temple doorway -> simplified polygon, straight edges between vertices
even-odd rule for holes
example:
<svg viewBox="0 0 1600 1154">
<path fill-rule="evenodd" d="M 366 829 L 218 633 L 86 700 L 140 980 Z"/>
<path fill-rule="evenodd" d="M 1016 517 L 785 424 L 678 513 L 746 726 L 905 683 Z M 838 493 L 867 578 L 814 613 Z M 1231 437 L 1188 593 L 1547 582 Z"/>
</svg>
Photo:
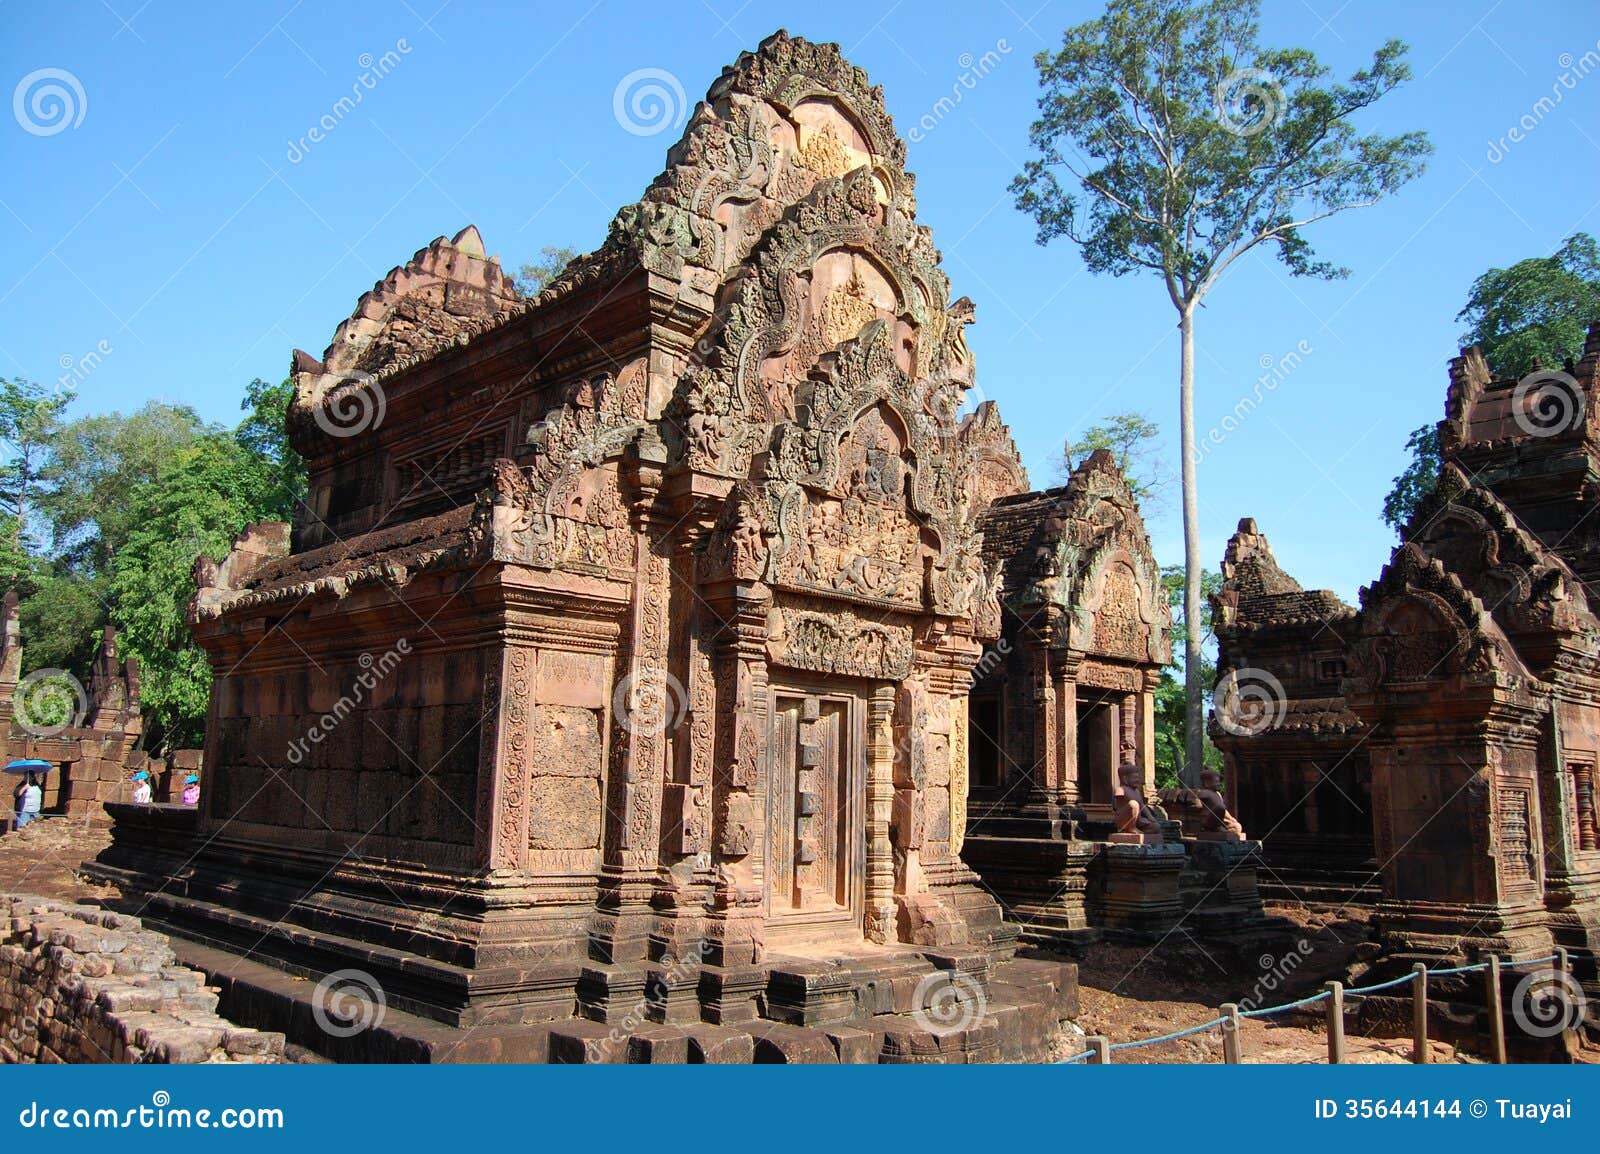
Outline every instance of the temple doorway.
<svg viewBox="0 0 1600 1154">
<path fill-rule="evenodd" d="M 1121 722 L 1119 700 L 1105 693 L 1080 690 L 1077 697 L 1077 794 L 1080 806 L 1104 807 L 1108 812 L 1114 804 L 1121 747 L 1120 736 Z"/>
<path fill-rule="evenodd" d="M 767 820 L 767 904 L 769 921 L 777 930 L 861 930 L 865 865 L 865 712 L 863 699 L 851 694 L 780 688 L 773 693 L 773 754 Z"/>
</svg>

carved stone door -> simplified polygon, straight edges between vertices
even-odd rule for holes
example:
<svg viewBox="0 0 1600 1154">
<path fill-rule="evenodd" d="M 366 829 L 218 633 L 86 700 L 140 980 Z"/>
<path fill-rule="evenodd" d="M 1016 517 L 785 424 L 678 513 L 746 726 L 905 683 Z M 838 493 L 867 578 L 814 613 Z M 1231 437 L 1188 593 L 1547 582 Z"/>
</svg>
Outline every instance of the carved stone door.
<svg viewBox="0 0 1600 1154">
<path fill-rule="evenodd" d="M 772 777 L 768 794 L 767 879 L 768 919 L 777 927 L 860 928 L 864 871 L 864 708 L 860 697 L 835 693 L 779 689 L 774 692 Z"/>
</svg>

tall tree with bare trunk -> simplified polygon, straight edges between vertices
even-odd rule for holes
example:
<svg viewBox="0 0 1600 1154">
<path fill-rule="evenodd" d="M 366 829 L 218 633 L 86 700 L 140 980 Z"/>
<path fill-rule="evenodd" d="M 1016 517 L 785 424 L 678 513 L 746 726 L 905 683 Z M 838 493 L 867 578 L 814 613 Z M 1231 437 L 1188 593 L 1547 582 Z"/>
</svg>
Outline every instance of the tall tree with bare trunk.
<svg viewBox="0 0 1600 1154">
<path fill-rule="evenodd" d="M 1029 132 L 1035 154 L 1011 186 L 1020 209 L 1036 219 L 1039 244 L 1064 236 L 1078 245 L 1089 270 L 1117 275 L 1147 270 L 1161 277 L 1178 318 L 1186 619 L 1199 622 L 1203 559 L 1200 554 L 1193 405 L 1195 326 L 1199 306 L 1242 256 L 1266 246 L 1293 275 L 1332 279 L 1349 273 L 1317 257 L 1304 234 L 1309 225 L 1354 208 L 1371 206 L 1422 172 L 1431 145 L 1422 131 L 1392 136 L 1360 131 L 1355 118 L 1409 77 L 1404 45 L 1392 39 L 1344 84 L 1328 81 L 1329 70 L 1307 49 L 1270 49 L 1259 44 L 1259 0 L 1111 0 L 1102 17 L 1065 30 L 1060 51 L 1039 53 L 1040 115 Z M 1204 683 L 1200 630 L 1190 630 L 1185 644 L 1185 784 L 1197 784 L 1204 750 Z"/>
</svg>

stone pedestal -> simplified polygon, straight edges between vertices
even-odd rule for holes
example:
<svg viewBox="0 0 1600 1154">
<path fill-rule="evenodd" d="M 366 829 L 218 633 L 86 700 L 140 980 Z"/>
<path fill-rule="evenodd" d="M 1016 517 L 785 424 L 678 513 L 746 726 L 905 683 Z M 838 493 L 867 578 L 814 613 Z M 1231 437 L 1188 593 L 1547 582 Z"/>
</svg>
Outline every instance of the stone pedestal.
<svg viewBox="0 0 1600 1154">
<path fill-rule="evenodd" d="M 1180 880 L 1187 858 L 1183 844 L 1113 844 L 1108 844 L 1095 863 L 1091 904 L 1107 937 L 1143 939 L 1165 935 L 1178 925 L 1185 914 L 1180 894 Z"/>
<path fill-rule="evenodd" d="M 1257 883 L 1263 843 L 1252 840 L 1234 840 L 1217 834 L 1201 834 L 1184 841 L 1190 859 L 1182 888 L 1184 903 L 1198 932 L 1226 932 L 1257 927 L 1268 922 Z"/>
</svg>

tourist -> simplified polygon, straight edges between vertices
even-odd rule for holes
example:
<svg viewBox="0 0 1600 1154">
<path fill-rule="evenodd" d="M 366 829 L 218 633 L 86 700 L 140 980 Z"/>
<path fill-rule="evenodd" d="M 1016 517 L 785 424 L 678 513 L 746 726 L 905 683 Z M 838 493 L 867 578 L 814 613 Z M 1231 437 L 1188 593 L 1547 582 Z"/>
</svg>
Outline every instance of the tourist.
<svg viewBox="0 0 1600 1154">
<path fill-rule="evenodd" d="M 16 826 L 19 830 L 37 818 L 42 808 L 42 789 L 35 774 L 30 771 L 15 791 L 16 803 Z"/>
<path fill-rule="evenodd" d="M 197 775 L 191 774 L 186 777 L 182 795 L 182 804 L 186 806 L 196 806 L 198 802 L 200 789 Z"/>
<path fill-rule="evenodd" d="M 133 778 L 134 783 L 133 800 L 134 804 L 150 804 L 152 800 L 152 792 L 149 772 L 141 770 L 136 773 Z"/>
</svg>

